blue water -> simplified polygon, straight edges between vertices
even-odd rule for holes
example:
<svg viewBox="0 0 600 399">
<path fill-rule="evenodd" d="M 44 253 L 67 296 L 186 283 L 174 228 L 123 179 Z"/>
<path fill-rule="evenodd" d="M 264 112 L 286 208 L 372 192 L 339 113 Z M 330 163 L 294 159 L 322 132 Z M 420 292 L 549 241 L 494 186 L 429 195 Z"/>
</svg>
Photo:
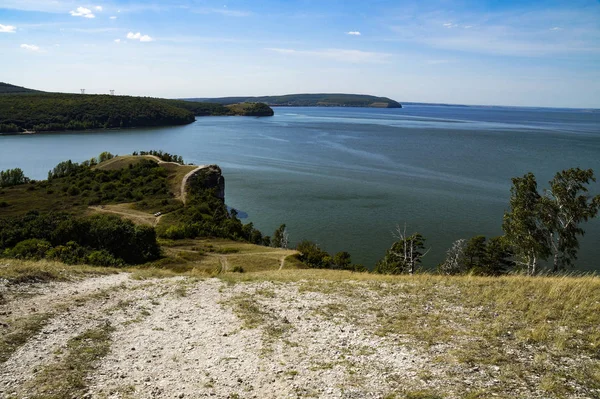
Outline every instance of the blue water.
<svg viewBox="0 0 600 399">
<path fill-rule="evenodd" d="M 592 168 L 600 176 L 600 112 L 587 110 L 409 105 L 402 109 L 323 108 L 276 108 L 273 118 L 223 117 L 202 117 L 190 125 L 171 128 L 92 132 L 79 132 L 0 137 L 0 170 L 20 167 L 32 178 L 42 179 L 55 164 L 66 159 L 81 161 L 105 151 L 124 154 L 137 150 L 158 149 L 182 155 L 187 162 L 220 164 L 226 179 L 226 200 L 229 205 L 248 214 L 248 220 L 269 235 L 281 223 L 286 223 L 293 243 L 305 238 L 315 240 L 329 252 L 348 250 L 356 261 L 371 267 L 394 241 L 391 232 L 397 224 L 407 224 L 407 230 L 423 233 L 431 250 L 423 262 L 432 267 L 442 260 L 446 250 L 454 240 L 480 234 L 492 236 L 501 234 L 502 216 L 508 205 L 512 177 L 534 172 L 542 189 L 557 171 L 571 167 Z M 582 239 L 578 269 L 600 270 L 600 220 L 595 220 L 584 225 L 586 236 Z M 591 192 L 600 194 L 600 184 L 593 184 Z"/>
</svg>

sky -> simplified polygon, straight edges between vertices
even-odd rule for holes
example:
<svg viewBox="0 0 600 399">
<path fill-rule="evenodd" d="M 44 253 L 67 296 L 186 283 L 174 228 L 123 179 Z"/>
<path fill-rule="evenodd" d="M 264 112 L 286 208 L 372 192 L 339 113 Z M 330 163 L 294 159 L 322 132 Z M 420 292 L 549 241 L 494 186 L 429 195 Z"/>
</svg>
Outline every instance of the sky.
<svg viewBox="0 0 600 399">
<path fill-rule="evenodd" d="M 600 0 L 541 1 L 495 0 L 462 1 L 442 0 L 425 1 L 282 0 L 224 1 L 200 0 L 147 1 L 135 0 L 93 1 L 47 0 L 0 0 L 0 81 L 45 91 L 103 93 L 174 98 L 265 95 L 335 92 L 369 94 L 388 97 L 401 102 L 590 108 L 600 108 Z"/>
</svg>

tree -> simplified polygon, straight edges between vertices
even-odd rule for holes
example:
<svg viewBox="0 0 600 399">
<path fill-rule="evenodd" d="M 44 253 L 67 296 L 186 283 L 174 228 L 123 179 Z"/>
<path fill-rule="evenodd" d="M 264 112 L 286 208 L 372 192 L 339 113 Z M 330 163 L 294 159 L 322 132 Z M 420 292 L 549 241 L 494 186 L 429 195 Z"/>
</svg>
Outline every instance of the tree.
<svg viewBox="0 0 600 399">
<path fill-rule="evenodd" d="M 487 243 L 486 248 L 486 261 L 482 266 L 482 273 L 488 275 L 498 275 L 503 274 L 515 267 L 515 263 L 513 259 L 514 255 L 513 249 L 503 236 L 491 238 Z"/>
<path fill-rule="evenodd" d="M 544 191 L 545 195 L 540 199 L 543 223 L 546 227 L 547 240 L 553 256 L 553 273 L 571 266 L 577 258 L 577 251 L 579 247 L 578 237 L 586 232 L 578 225 L 597 215 L 600 207 L 600 195 L 590 197 L 586 186 L 591 182 L 596 182 L 593 171 L 589 169 L 572 168 L 568 170 L 564 170 L 556 174 L 550 182 L 550 188 Z"/>
<path fill-rule="evenodd" d="M 499 275 L 504 273 L 514 266 L 514 262 L 512 261 L 513 253 L 503 237 L 494 237 L 488 240 L 483 236 L 479 235 L 471 238 L 470 240 L 460 239 L 454 242 L 452 246 L 447 252 L 446 258 L 438 267 L 438 271 L 442 274 L 453 275 L 458 274 L 471 273 L 479 275 Z"/>
<path fill-rule="evenodd" d="M 531 172 L 520 178 L 512 178 L 513 186 L 511 187 L 510 210 L 504 214 L 502 226 L 507 240 L 516 251 L 518 265 L 526 268 L 527 275 L 535 275 L 538 270 L 538 263 L 540 259 L 545 259 L 551 254 L 545 239 L 547 232 L 539 217 L 540 213 L 540 195 L 537 190 L 537 183 L 535 177 Z"/>
<path fill-rule="evenodd" d="M 537 273 L 537 264 L 540 259 L 547 260 L 549 256 L 553 256 L 553 271 L 557 272 L 573 265 L 579 247 L 578 236 L 583 235 L 584 231 L 579 224 L 597 216 L 600 206 L 600 195 L 593 197 L 589 196 L 587 185 L 595 180 L 593 170 L 589 169 L 572 168 L 558 172 L 550 182 L 550 188 L 545 190 L 542 197 L 538 192 L 535 177 L 531 172 L 520 178 L 512 178 L 513 186 L 511 190 L 511 210 L 504 215 L 503 227 L 506 239 L 517 255 L 517 264 L 526 266 L 529 276 Z"/>
<path fill-rule="evenodd" d="M 14 169 L 10 169 L 5 171 L 0 171 L 0 187 L 7 187 L 19 185 L 29 183 L 30 179 L 25 176 L 23 171 L 19 167 Z"/>
<path fill-rule="evenodd" d="M 347 270 L 351 268 L 351 256 L 348 252 L 344 251 L 335 254 L 333 258 L 332 257 L 333 268 L 345 270 Z"/>
<path fill-rule="evenodd" d="M 289 236 L 285 224 L 281 224 L 275 231 L 271 240 L 271 246 L 276 248 L 280 248 L 287 249 L 289 242 Z"/>
<path fill-rule="evenodd" d="M 438 266 L 438 271 L 442 274 L 451 275 L 460 274 L 464 272 L 466 263 L 465 249 L 467 245 L 467 241 L 464 239 L 459 239 L 453 243 L 451 248 L 447 251 L 445 260 Z"/>
<path fill-rule="evenodd" d="M 387 250 L 385 256 L 376 265 L 374 271 L 378 273 L 389 274 L 401 274 L 405 273 L 412 274 L 416 271 L 416 267 L 421 263 L 421 259 L 427 254 L 428 250 L 423 253 L 425 238 L 419 233 L 415 233 L 410 236 L 406 235 L 406 225 L 402 230 L 398 224 L 393 236 L 399 240 L 392 244 L 391 248 Z"/>
<path fill-rule="evenodd" d="M 480 266 L 486 262 L 487 249 L 486 236 L 478 235 L 471 238 L 466 244 L 464 251 L 464 255 L 466 263 L 464 268 L 467 270 L 471 270 L 476 267 Z"/>
</svg>

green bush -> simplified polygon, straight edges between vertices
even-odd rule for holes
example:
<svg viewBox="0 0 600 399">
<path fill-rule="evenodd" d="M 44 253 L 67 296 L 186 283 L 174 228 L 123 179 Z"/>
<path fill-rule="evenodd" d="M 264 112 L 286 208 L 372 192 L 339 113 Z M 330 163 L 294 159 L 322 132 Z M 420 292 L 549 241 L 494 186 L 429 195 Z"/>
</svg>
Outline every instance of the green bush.
<svg viewBox="0 0 600 399">
<path fill-rule="evenodd" d="M 47 253 L 51 248 L 51 244 L 47 241 L 42 239 L 37 239 L 28 239 L 20 242 L 13 248 L 8 251 L 8 255 L 15 258 L 22 259 L 31 259 L 38 260 L 45 257 Z"/>
<path fill-rule="evenodd" d="M 92 252 L 87 256 L 86 263 L 95 266 L 107 266 L 118 267 L 123 266 L 123 261 L 112 256 L 108 251 L 104 250 L 98 250 Z"/>
</svg>

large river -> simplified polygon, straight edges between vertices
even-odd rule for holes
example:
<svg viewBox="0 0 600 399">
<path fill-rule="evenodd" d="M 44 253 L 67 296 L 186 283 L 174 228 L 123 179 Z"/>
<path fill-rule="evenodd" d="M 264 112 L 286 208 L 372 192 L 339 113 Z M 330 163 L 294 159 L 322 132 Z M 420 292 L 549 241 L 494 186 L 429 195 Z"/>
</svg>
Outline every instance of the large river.
<svg viewBox="0 0 600 399">
<path fill-rule="evenodd" d="M 348 250 L 356 261 L 372 267 L 393 241 L 391 232 L 397 224 L 406 225 L 409 232 L 418 231 L 424 235 L 431 250 L 423 262 L 432 267 L 442 260 L 446 250 L 454 240 L 480 234 L 493 236 L 501 234 L 502 216 L 508 205 L 512 177 L 534 172 L 542 189 L 556 172 L 571 167 L 592 168 L 600 178 L 600 113 L 582 110 L 408 105 L 400 109 L 319 108 L 276 108 L 274 118 L 202 117 L 192 124 L 183 127 L 114 131 L 78 132 L 0 137 L 0 170 L 19 167 L 31 178 L 43 179 L 54 165 L 63 160 L 83 161 L 105 151 L 122 155 L 137 150 L 160 149 L 183 156 L 186 162 L 220 164 L 226 179 L 226 204 L 249 214 L 247 220 L 269 235 L 280 223 L 287 223 L 292 244 L 306 238 L 316 241 L 329 252 Z M 600 270 L 600 220 L 584 224 L 586 235 L 582 240 L 578 269 Z M 592 193 L 600 193 L 600 184 L 593 184 Z"/>
</svg>

